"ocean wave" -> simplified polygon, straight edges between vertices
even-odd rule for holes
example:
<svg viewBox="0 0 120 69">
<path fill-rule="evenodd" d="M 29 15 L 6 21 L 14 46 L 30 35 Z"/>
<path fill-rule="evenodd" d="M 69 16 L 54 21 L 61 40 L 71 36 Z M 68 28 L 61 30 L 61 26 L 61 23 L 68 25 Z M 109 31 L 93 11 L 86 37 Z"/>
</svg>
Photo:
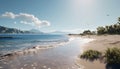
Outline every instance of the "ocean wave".
<svg viewBox="0 0 120 69">
<path fill-rule="evenodd" d="M 40 45 L 32 46 L 28 48 L 20 50 L 11 51 L 6 53 L 0 54 L 0 60 L 3 59 L 10 57 L 18 56 L 22 55 L 33 54 L 37 53 L 39 51 L 48 49 L 53 48 L 60 46 L 62 46 L 66 44 L 70 41 L 72 40 L 70 39 L 68 40 L 63 42 L 62 40 L 62 42 L 58 42 L 48 45 Z"/>
</svg>

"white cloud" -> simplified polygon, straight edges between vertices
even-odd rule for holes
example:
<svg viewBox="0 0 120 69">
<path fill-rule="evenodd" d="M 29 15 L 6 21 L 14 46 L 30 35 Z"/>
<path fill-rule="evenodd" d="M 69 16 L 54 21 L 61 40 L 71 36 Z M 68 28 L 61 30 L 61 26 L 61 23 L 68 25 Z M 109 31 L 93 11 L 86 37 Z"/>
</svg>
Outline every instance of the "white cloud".
<svg viewBox="0 0 120 69">
<path fill-rule="evenodd" d="M 43 20 L 41 25 L 45 26 L 47 26 L 45 25 L 50 26 L 50 22 Z"/>
<path fill-rule="evenodd" d="M 34 16 L 34 15 L 26 13 L 23 13 L 15 14 L 11 12 L 4 12 L 6 13 L 2 14 L 2 17 L 14 19 L 21 18 L 19 19 L 23 19 L 19 22 L 24 24 L 33 25 L 39 27 L 46 26 L 50 26 L 50 22 L 49 22 L 45 20 L 41 20 Z"/>
<path fill-rule="evenodd" d="M 2 17 L 6 17 L 14 19 L 16 16 L 16 15 L 11 12 L 4 12 L 6 13 L 2 14 Z"/>
</svg>

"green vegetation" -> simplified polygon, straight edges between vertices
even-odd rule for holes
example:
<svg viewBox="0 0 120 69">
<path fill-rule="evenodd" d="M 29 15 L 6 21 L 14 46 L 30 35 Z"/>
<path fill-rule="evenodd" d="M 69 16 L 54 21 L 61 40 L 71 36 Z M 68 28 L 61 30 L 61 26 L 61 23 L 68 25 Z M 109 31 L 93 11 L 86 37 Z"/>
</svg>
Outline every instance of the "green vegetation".
<svg viewBox="0 0 120 69">
<path fill-rule="evenodd" d="M 94 50 L 89 50 L 85 51 L 81 56 L 80 54 L 80 58 L 85 59 L 93 60 L 96 59 L 100 59 L 100 57 L 103 57 L 104 58 L 106 63 L 109 64 L 120 64 L 120 49 L 118 48 L 108 48 L 105 52 L 103 56 L 102 53 L 98 51 Z"/>
<path fill-rule="evenodd" d="M 97 34 L 101 35 L 104 34 L 120 34 L 120 17 L 118 17 L 118 22 L 115 24 L 103 27 L 102 26 L 97 28 Z"/>
<path fill-rule="evenodd" d="M 85 30 L 84 29 L 83 33 L 80 33 L 80 35 L 96 35 L 96 32 L 95 31 Z"/>
<path fill-rule="evenodd" d="M 105 26 L 101 26 L 97 28 L 97 31 L 92 31 L 88 30 L 82 31 L 84 32 L 79 34 L 81 35 L 94 35 L 99 34 L 97 35 L 109 34 L 113 34 L 111 35 L 116 34 L 120 34 L 120 17 L 118 17 L 118 22 L 116 24 Z"/>
<path fill-rule="evenodd" d="M 98 59 L 101 55 L 102 54 L 98 51 L 94 50 L 87 50 L 89 51 L 85 51 L 80 57 L 84 59 L 84 58 L 87 59 L 91 60 Z"/>
<path fill-rule="evenodd" d="M 105 53 L 105 58 L 107 63 L 110 64 L 120 64 L 120 49 L 118 48 L 108 48 Z"/>
</svg>

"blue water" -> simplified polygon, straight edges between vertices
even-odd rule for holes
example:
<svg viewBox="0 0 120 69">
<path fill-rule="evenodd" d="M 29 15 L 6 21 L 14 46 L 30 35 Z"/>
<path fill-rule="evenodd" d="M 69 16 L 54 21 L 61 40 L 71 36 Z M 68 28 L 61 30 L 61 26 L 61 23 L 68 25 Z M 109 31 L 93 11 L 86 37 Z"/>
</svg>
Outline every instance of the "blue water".
<svg viewBox="0 0 120 69">
<path fill-rule="evenodd" d="M 9 35 L 11 34 L 7 35 L 9 34 L 3 34 L 5 35 L 0 35 L 0 54 L 6 53 L 7 52 L 11 52 L 17 50 L 22 50 L 27 48 L 31 48 L 31 47 L 39 45 L 40 46 L 42 46 L 55 45 L 59 43 L 66 42 L 68 41 L 68 37 L 64 35 L 37 35 L 33 34 L 35 35 L 29 34 L 30 35 L 26 34 L 27 35 L 23 34 L 25 35 L 20 34 L 22 35 L 15 34 L 17 35 L 13 34 Z M 1 38 L 2 37 L 4 38 Z"/>
</svg>

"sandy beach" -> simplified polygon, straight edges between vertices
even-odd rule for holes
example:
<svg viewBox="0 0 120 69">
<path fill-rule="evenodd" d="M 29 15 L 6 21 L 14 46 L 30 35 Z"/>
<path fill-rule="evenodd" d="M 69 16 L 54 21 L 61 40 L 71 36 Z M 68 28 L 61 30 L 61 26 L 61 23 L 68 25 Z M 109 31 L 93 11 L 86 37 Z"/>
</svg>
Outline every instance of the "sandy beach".
<svg viewBox="0 0 120 69">
<path fill-rule="evenodd" d="M 88 43 L 83 46 L 83 51 L 90 50 L 88 49 L 97 50 L 103 52 L 105 52 L 106 49 L 109 48 L 115 47 L 120 48 L 120 35 L 104 35 L 98 36 L 92 35 L 94 36 L 81 36 L 84 38 L 90 38 L 95 39 L 95 40 Z M 79 57 L 76 62 L 80 65 L 84 67 L 84 69 L 109 69 L 105 67 L 107 67 L 105 63 L 98 60 L 96 60 L 92 62 L 88 60 L 83 59 L 79 59 Z"/>
<path fill-rule="evenodd" d="M 11 55 L 5 56 L 5 58 L 0 60 L 0 69 L 107 69 L 106 66 L 107 65 L 103 62 L 98 61 L 100 60 L 96 60 L 92 62 L 91 62 L 87 60 L 80 59 L 79 57 L 80 53 L 84 52 L 83 51 L 91 49 L 96 50 L 103 52 L 108 48 L 115 47 L 119 47 L 120 43 L 120 36 L 118 35 L 107 35 L 97 36 L 93 35 L 95 36 L 70 36 L 71 40 L 65 44 L 63 45 L 57 46 L 57 47 L 39 50 L 33 50 L 27 53 L 23 53 L 22 55 Z"/>
</svg>

